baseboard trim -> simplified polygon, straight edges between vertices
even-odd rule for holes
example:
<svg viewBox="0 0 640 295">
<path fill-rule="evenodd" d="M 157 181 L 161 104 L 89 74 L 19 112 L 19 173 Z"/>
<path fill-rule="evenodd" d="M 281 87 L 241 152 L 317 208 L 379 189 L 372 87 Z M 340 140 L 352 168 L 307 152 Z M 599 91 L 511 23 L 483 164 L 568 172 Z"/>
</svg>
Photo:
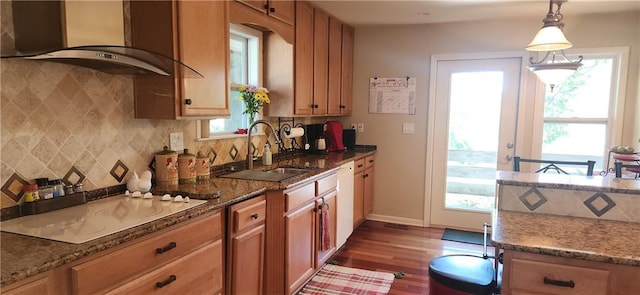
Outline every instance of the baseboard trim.
<svg viewBox="0 0 640 295">
<path fill-rule="evenodd" d="M 366 216 L 366 220 L 371 220 L 375 221 L 391 223 L 407 225 L 420 227 L 424 227 L 423 221 L 419 219 L 414 219 L 397 217 L 393 216 L 373 214 L 370 214 Z"/>
</svg>

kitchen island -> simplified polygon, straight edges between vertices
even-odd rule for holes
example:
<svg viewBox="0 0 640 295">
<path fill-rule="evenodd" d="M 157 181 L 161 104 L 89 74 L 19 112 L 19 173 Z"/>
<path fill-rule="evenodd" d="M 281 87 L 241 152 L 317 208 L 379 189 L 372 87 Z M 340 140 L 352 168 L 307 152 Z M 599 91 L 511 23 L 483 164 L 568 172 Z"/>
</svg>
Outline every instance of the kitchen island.
<svg viewBox="0 0 640 295">
<path fill-rule="evenodd" d="M 503 295 L 515 292 L 542 292 L 546 294 L 635 294 L 640 288 L 640 213 L 640 181 L 598 176 L 593 177 L 507 172 L 499 172 L 497 176 L 498 192 L 497 209 L 493 214 L 492 243 L 498 251 L 503 253 L 504 268 L 502 281 Z"/>
<path fill-rule="evenodd" d="M 194 195 L 207 199 L 206 203 L 185 211 L 101 238 L 80 244 L 67 243 L 3 232 L 0 234 L 2 259 L 1 270 L 2 279 L 0 286 L 4 287 L 70 263 L 112 250 L 125 244 L 129 245 L 140 239 L 191 221 L 205 215 L 213 214 L 230 206 L 257 196 L 269 191 L 286 189 L 295 184 L 333 170 L 344 163 L 360 159 L 375 153 L 375 149 L 360 150 L 332 153 L 325 155 L 302 155 L 284 157 L 279 161 L 274 161 L 273 168 L 279 165 L 286 166 L 304 166 L 314 168 L 309 173 L 280 182 L 252 181 L 239 179 L 219 178 L 214 178 L 207 182 L 202 184 L 167 187 L 159 186 L 152 189 L 153 194 L 171 193 L 175 194 Z"/>
</svg>

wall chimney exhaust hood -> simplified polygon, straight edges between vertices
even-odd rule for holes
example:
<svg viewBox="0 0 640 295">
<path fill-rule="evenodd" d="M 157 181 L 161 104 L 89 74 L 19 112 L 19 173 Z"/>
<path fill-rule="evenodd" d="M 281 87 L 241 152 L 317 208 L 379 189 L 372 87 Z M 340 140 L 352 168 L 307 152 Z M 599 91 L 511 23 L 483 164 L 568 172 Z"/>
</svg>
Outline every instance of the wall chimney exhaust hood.
<svg viewBox="0 0 640 295">
<path fill-rule="evenodd" d="M 112 1 L 61 0 L 53 1 L 23 1 L 13 0 L 12 4 L 15 47 L 9 48 L 3 44 L 1 58 L 18 58 L 61 62 L 91 68 L 113 74 L 144 74 L 153 73 L 166 76 L 174 76 L 178 70 L 183 78 L 203 78 L 200 73 L 179 61 L 162 54 L 140 48 L 136 48 L 125 45 L 124 31 L 125 25 L 123 1 Z"/>
</svg>

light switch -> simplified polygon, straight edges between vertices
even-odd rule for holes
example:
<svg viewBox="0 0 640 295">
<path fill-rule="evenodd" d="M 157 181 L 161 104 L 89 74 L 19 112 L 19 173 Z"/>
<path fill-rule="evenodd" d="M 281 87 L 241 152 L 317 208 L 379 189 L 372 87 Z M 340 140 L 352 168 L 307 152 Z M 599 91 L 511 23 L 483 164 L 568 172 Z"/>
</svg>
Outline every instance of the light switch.
<svg viewBox="0 0 640 295">
<path fill-rule="evenodd" d="M 405 134 L 413 134 L 415 130 L 414 129 L 414 123 L 403 123 L 402 133 Z"/>
<path fill-rule="evenodd" d="M 183 141 L 183 134 L 182 132 L 178 132 L 176 133 L 170 133 L 170 149 L 179 153 L 180 153 L 184 150 Z"/>
</svg>

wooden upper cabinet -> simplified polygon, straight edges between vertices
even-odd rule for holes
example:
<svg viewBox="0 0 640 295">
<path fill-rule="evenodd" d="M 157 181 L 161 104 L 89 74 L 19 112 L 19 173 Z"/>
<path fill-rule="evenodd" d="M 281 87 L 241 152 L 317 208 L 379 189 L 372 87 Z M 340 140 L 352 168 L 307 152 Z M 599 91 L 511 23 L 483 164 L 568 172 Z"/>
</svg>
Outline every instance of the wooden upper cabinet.
<svg viewBox="0 0 640 295">
<path fill-rule="evenodd" d="M 340 95 L 341 99 L 341 115 L 348 115 L 352 114 L 353 106 L 353 71 L 354 39 L 355 29 L 352 27 L 343 23 L 342 28 L 342 43 L 341 66 L 341 91 Z"/>
<path fill-rule="evenodd" d="M 306 1 L 296 1 L 295 8 L 293 82 L 293 90 L 286 89 L 285 85 L 289 82 L 288 72 L 291 68 L 283 59 L 283 55 L 289 50 L 279 42 L 266 41 L 265 50 L 265 76 L 269 89 L 278 88 L 270 94 L 273 102 L 267 107 L 269 116 L 276 117 L 299 116 L 323 116 L 350 115 L 352 111 L 353 42 L 354 30 L 329 14 Z"/>
<path fill-rule="evenodd" d="M 295 40 L 294 44 L 295 50 L 295 82 L 294 115 L 311 115 L 312 111 L 314 88 L 313 89 L 314 69 L 314 60 L 313 56 L 314 44 L 314 36 L 313 32 L 314 24 L 314 10 L 310 3 L 306 2 L 296 2 Z"/>
<path fill-rule="evenodd" d="M 341 101 L 342 67 L 342 31 L 343 23 L 334 17 L 329 17 L 329 31 L 328 54 L 328 96 L 327 109 L 329 115 L 342 115 L 343 104 Z"/>
<path fill-rule="evenodd" d="M 226 9 L 227 1 L 131 1 L 131 33 L 133 46 L 161 53 L 180 61 L 202 74 L 204 78 L 193 77 L 176 68 L 174 76 L 170 77 L 155 75 L 138 75 L 134 79 L 135 118 L 157 119 L 208 118 L 229 115 L 228 87 L 229 47 L 228 19 Z"/>
<path fill-rule="evenodd" d="M 315 9 L 314 12 L 313 43 L 314 44 L 313 57 L 314 62 L 313 69 L 314 74 L 313 77 L 313 109 L 312 113 L 315 115 L 326 115 L 327 113 L 328 90 L 329 40 L 329 15 L 323 11 Z"/>
<path fill-rule="evenodd" d="M 237 1 L 249 6 L 272 17 L 289 24 L 294 24 L 294 0 L 287 0 L 267 1 L 237 0 Z"/>
</svg>

